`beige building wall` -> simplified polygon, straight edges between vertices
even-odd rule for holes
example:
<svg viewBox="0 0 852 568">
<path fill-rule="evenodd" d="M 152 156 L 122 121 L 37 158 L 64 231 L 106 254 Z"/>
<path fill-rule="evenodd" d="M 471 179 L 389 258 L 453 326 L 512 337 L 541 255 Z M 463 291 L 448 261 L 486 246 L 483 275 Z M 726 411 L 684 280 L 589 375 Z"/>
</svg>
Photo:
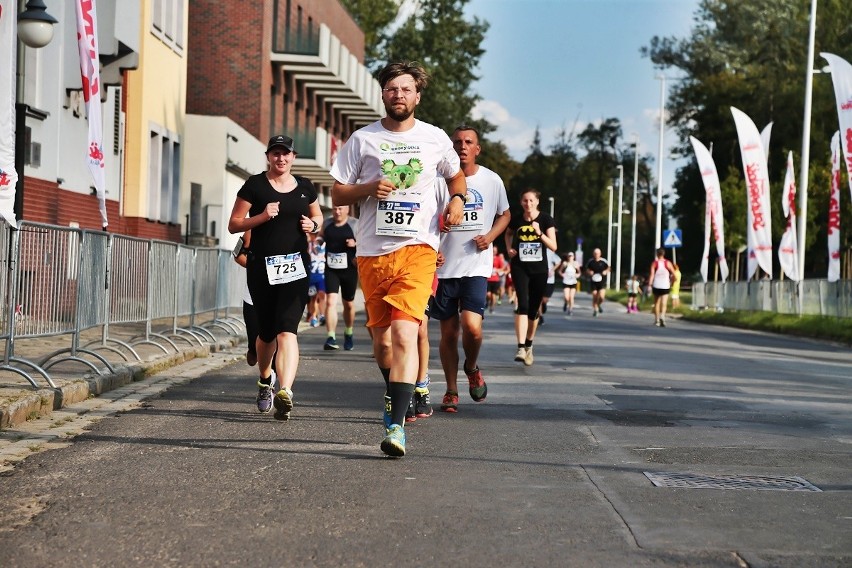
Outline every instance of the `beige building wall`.
<svg viewBox="0 0 852 568">
<path fill-rule="evenodd" d="M 126 99 L 133 102 L 127 106 L 126 126 L 125 185 L 122 215 L 129 217 L 152 218 L 149 201 L 150 173 L 151 158 L 149 149 L 152 129 L 176 137 L 182 148 L 185 120 L 187 72 L 186 45 L 188 0 L 178 0 L 182 5 L 181 24 L 175 27 L 180 37 L 170 38 L 155 28 L 153 22 L 152 6 L 158 3 L 142 2 L 142 34 L 138 69 L 127 74 Z M 189 189 L 180 187 L 181 194 Z"/>
</svg>

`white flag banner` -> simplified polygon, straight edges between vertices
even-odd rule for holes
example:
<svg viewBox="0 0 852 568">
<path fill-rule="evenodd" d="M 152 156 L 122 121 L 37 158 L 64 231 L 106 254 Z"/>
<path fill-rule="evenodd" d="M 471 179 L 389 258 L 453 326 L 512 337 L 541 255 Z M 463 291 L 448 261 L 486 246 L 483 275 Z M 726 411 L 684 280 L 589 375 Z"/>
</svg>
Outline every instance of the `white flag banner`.
<svg viewBox="0 0 852 568">
<path fill-rule="evenodd" d="M 18 175 L 15 169 L 15 136 L 16 118 L 15 107 L 17 35 L 16 26 L 18 1 L 14 0 L 0 0 L 0 214 L 12 227 L 17 227 L 14 210 L 15 193 Z"/>
<path fill-rule="evenodd" d="M 744 113 L 735 107 L 731 107 L 736 126 L 742 158 L 747 191 L 747 237 L 748 259 L 748 279 L 751 279 L 759 266 L 772 279 L 772 251 L 769 182 L 766 154 L 760 135 L 753 121 Z"/>
<path fill-rule="evenodd" d="M 852 64 L 840 57 L 829 53 L 821 53 L 821 56 L 829 62 L 835 93 L 841 135 L 842 149 L 844 154 L 851 198 L 852 196 Z"/>
<path fill-rule="evenodd" d="M 799 281 L 798 265 L 796 211 L 795 207 L 796 187 L 794 172 L 793 154 L 789 151 L 787 161 L 787 167 L 782 196 L 782 209 L 787 220 L 787 224 L 779 245 L 778 254 L 779 261 L 782 271 L 793 281 Z"/>
<path fill-rule="evenodd" d="M 770 122 L 761 132 L 761 141 L 763 145 L 767 162 L 769 158 L 769 152 L 771 135 L 772 127 L 774 123 Z"/>
<path fill-rule="evenodd" d="M 101 86 L 99 72 L 99 55 L 97 36 L 97 24 L 95 0 L 75 0 L 78 46 L 84 98 L 88 120 L 88 140 L 86 154 L 86 160 L 95 185 L 102 222 L 102 226 L 105 230 L 108 224 L 105 198 L 105 166 L 104 162 L 101 96 Z"/>
<path fill-rule="evenodd" d="M 705 188 L 705 240 L 704 251 L 700 267 L 701 274 L 704 282 L 708 281 L 708 268 L 711 233 L 716 243 L 717 259 L 722 280 L 726 281 L 729 272 L 724 252 L 724 228 L 721 199 L 721 193 L 719 179 L 715 163 L 708 149 L 696 138 L 690 137 Z"/>
<path fill-rule="evenodd" d="M 840 196 L 840 162 L 841 156 L 840 131 L 833 135 L 831 142 L 831 178 L 829 200 L 828 223 L 828 273 L 827 278 L 829 282 L 835 282 L 840 279 L 840 208 L 839 204 Z"/>
</svg>

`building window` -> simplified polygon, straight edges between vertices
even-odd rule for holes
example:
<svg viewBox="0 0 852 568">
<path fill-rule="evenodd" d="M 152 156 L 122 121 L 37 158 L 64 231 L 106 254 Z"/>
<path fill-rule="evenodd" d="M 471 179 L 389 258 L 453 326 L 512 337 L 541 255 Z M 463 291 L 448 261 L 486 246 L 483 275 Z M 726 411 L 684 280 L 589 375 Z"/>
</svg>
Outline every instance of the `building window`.
<svg viewBox="0 0 852 568">
<path fill-rule="evenodd" d="M 164 130 L 151 130 L 149 143 L 148 194 L 148 219 L 162 222 L 177 223 L 179 195 L 180 161 L 180 145 L 177 135 Z"/>
<path fill-rule="evenodd" d="M 152 4 L 152 21 L 151 29 L 152 33 L 178 53 L 182 53 L 184 44 L 184 11 L 185 9 L 184 0 L 154 0 Z"/>
</svg>

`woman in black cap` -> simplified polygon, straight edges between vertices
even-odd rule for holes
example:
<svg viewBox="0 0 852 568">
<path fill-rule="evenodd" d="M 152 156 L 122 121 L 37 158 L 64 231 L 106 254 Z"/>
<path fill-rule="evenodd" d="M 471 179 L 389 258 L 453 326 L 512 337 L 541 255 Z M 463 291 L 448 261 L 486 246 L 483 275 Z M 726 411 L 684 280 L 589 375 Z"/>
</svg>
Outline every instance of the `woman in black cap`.
<svg viewBox="0 0 852 568">
<path fill-rule="evenodd" d="M 279 134 L 269 140 L 266 153 L 268 171 L 250 177 L 238 192 L 228 226 L 230 233 L 253 232 L 247 267 L 248 286 L 258 315 L 259 332 L 256 346 L 259 375 L 257 409 L 266 414 L 274 406 L 276 419 L 287 420 L 293 405 L 292 388 L 299 360 L 297 333 L 300 320 L 308 300 L 309 262 L 307 233 L 318 233 L 323 218 L 313 183 L 306 178 L 294 176 L 290 171 L 296 156 L 292 138 Z M 280 385 L 275 393 L 275 375 Z"/>
</svg>

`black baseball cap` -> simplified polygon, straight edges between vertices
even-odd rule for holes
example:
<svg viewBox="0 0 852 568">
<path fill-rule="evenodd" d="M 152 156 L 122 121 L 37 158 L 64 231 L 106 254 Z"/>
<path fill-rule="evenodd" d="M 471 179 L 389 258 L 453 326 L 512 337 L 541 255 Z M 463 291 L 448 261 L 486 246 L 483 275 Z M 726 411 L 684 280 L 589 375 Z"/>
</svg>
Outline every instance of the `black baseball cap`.
<svg viewBox="0 0 852 568">
<path fill-rule="evenodd" d="M 267 147 L 267 152 L 271 151 L 274 147 L 280 146 L 290 151 L 291 152 L 295 152 L 293 144 L 294 144 L 293 139 L 287 136 L 281 135 L 276 135 L 269 139 Z"/>
</svg>

